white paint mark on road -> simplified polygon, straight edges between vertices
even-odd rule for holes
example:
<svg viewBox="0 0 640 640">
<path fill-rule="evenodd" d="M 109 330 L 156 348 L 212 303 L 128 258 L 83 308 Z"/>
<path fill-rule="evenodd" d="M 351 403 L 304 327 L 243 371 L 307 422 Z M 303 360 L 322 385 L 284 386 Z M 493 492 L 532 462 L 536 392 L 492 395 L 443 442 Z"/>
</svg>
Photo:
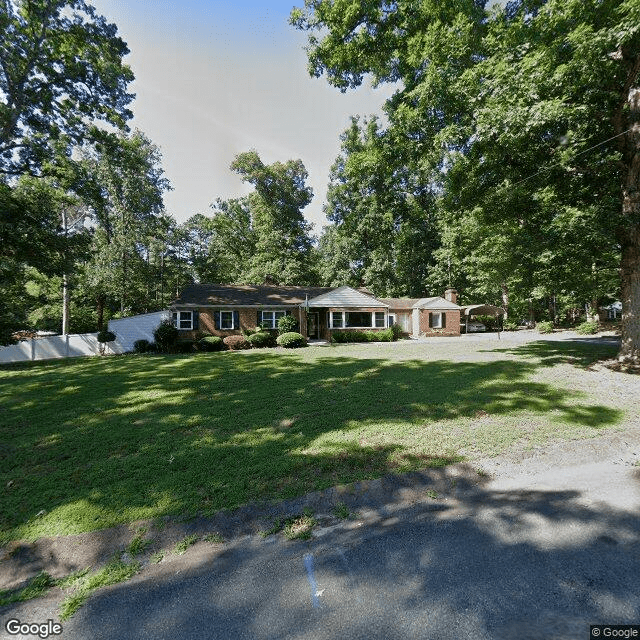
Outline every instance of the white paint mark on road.
<svg viewBox="0 0 640 640">
<path fill-rule="evenodd" d="M 304 557 L 304 563 L 307 573 L 308 580 L 311 588 L 311 595 L 312 605 L 315 609 L 320 607 L 319 597 L 325 590 L 319 590 L 314 576 L 313 559 L 313 554 L 306 554 Z"/>
</svg>

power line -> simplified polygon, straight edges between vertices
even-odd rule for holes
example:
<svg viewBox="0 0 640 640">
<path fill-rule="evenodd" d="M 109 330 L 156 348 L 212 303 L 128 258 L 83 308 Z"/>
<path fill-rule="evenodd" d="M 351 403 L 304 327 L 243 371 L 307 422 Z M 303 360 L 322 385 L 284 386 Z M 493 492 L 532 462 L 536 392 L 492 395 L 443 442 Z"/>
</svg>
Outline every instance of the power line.
<svg viewBox="0 0 640 640">
<path fill-rule="evenodd" d="M 546 171 L 555 167 L 562 166 L 562 163 L 556 163 L 556 164 L 548 166 L 525 178 L 511 185 L 505 185 L 499 189 L 513 188 Z M 589 152 L 623 135 L 633 130 L 630 128 L 618 134 L 581 152 L 575 154 L 574 159 Z"/>
</svg>

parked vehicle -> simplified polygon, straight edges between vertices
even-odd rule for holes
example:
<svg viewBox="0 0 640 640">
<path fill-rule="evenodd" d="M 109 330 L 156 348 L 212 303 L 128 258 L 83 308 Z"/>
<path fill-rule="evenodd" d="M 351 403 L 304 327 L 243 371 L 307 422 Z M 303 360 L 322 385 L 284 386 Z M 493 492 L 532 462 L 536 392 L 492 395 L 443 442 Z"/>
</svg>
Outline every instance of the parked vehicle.
<svg viewBox="0 0 640 640">
<path fill-rule="evenodd" d="M 482 323 L 476 321 L 472 321 L 467 323 L 467 331 L 468 333 L 479 332 L 485 332 L 486 330 L 486 326 Z"/>
</svg>

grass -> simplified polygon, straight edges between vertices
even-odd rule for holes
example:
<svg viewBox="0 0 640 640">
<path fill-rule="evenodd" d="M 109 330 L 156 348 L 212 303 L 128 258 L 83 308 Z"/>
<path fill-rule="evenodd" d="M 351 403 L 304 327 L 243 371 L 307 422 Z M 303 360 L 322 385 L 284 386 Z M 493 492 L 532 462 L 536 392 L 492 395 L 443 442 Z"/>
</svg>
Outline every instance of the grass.
<svg viewBox="0 0 640 640">
<path fill-rule="evenodd" d="M 340 519 L 348 519 L 350 516 L 350 512 L 347 506 L 344 503 L 340 502 L 335 505 L 333 510 L 333 514 Z"/>
<path fill-rule="evenodd" d="M 153 544 L 153 540 L 144 538 L 147 532 L 147 528 L 140 528 L 137 532 L 128 546 L 126 550 L 132 557 L 139 555 L 145 552 L 148 547 Z"/>
<path fill-rule="evenodd" d="M 197 534 L 193 534 L 185 537 L 181 541 L 177 542 L 174 548 L 174 553 L 180 555 L 186 553 L 187 549 L 198 542 L 199 538 Z"/>
<path fill-rule="evenodd" d="M 250 351 L 145 357 L 129 356 L 30 363 L 0 367 L 0 544 L 13 539 L 32 540 L 42 536 L 73 534 L 151 518 L 159 524 L 164 516 L 206 515 L 257 500 L 279 500 L 340 484 L 500 453 L 512 447 L 529 447 L 552 440 L 590 437 L 624 419 L 626 408 L 615 399 L 601 400 L 596 389 L 583 389 L 584 367 L 600 357 L 613 357 L 616 347 L 591 344 L 538 342 L 510 348 L 503 342 L 500 350 L 488 348 L 488 342 L 475 351 L 463 343 L 419 344 L 410 343 L 345 345 L 283 353 L 272 349 Z"/>
<path fill-rule="evenodd" d="M 126 581 L 140 570 L 140 563 L 124 563 L 119 557 L 115 557 L 101 569 L 89 574 L 78 575 L 69 586 L 75 590 L 65 598 L 60 606 L 60 621 L 68 620 L 84 603 L 96 589 Z"/>
<path fill-rule="evenodd" d="M 56 581 L 47 572 L 42 572 L 35 577 L 24 587 L 20 589 L 10 590 L 4 590 L 0 591 L 0 606 L 4 606 L 13 603 L 25 601 L 45 595 L 51 587 L 56 586 Z"/>
</svg>

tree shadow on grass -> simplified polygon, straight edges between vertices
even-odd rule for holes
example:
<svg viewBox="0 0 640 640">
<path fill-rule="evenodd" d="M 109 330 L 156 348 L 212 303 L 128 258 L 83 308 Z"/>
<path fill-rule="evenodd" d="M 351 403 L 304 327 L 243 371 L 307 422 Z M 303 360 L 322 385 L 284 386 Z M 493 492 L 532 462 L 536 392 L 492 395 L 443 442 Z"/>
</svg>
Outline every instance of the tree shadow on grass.
<svg viewBox="0 0 640 640">
<path fill-rule="evenodd" d="M 546 366 L 551 366 L 559 364 L 571 364 L 582 367 L 587 367 L 598 361 L 614 358 L 618 351 L 620 344 L 619 338 L 590 338 L 587 337 L 561 341 L 547 341 L 543 340 L 532 342 L 516 347 L 492 350 L 493 352 L 510 354 L 527 358 L 537 358 Z"/>
<path fill-rule="evenodd" d="M 542 364 L 529 360 L 501 360 L 492 362 L 408 361 L 256 351 L 252 352 L 158 357 L 125 357 L 77 362 L 58 362 L 0 372 L 0 421 L 3 445 L 0 449 L 0 484 L 7 489 L 0 495 L 1 528 L 5 539 L 74 533 L 167 514 L 211 512 L 257 500 L 282 498 L 338 483 L 459 460 L 461 448 L 496 453 L 527 437 L 542 424 L 549 436 L 578 437 L 619 422 L 623 412 L 591 401 L 577 393 L 529 379 Z"/>
</svg>

